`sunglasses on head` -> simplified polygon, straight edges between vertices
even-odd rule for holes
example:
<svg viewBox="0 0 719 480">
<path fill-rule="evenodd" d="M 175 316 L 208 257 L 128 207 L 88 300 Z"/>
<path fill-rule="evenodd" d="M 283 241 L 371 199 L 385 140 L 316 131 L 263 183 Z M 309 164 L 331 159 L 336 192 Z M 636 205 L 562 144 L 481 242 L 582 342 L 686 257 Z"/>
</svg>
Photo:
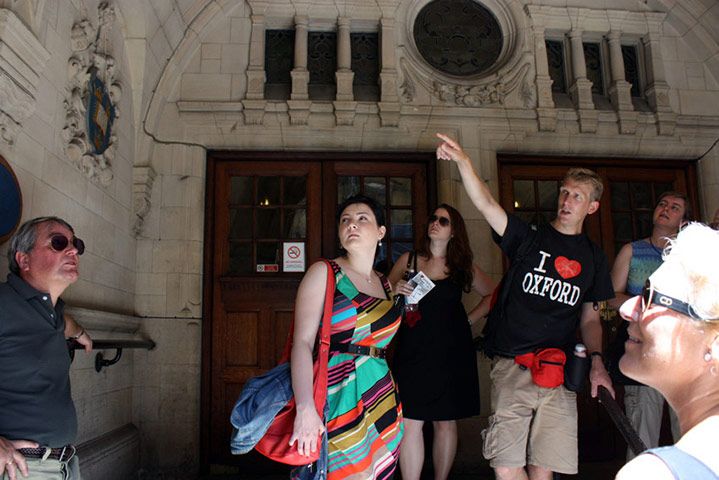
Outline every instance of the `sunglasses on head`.
<svg viewBox="0 0 719 480">
<path fill-rule="evenodd" d="M 450 219 L 446 217 L 439 216 L 432 214 L 434 215 L 429 216 L 429 224 L 431 224 L 437 221 L 439 222 L 439 223 L 442 227 L 446 227 L 450 225 Z"/>
<path fill-rule="evenodd" d="M 64 252 L 67 248 L 70 242 L 70 241 L 66 236 L 59 234 L 55 234 L 51 236 L 51 248 L 58 252 Z M 72 243 L 73 247 L 77 249 L 77 254 L 82 255 L 85 250 L 85 245 L 83 241 L 79 238 L 73 236 Z"/>
<path fill-rule="evenodd" d="M 642 291 L 641 300 L 642 300 L 641 309 L 643 315 L 652 304 L 669 309 L 696 320 L 703 320 L 695 314 L 693 308 L 687 303 L 656 291 L 648 278 Z"/>
</svg>

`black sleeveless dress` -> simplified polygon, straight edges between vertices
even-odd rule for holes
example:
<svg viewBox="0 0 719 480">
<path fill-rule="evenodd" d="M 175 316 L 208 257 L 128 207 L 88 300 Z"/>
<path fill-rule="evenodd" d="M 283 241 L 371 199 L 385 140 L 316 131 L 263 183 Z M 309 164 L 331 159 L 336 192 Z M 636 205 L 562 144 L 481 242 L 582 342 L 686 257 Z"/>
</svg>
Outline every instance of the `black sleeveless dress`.
<svg viewBox="0 0 719 480">
<path fill-rule="evenodd" d="M 403 322 L 397 336 L 397 344 L 393 359 L 392 371 L 397 383 L 405 418 L 428 421 L 454 420 L 480 414 L 479 384 L 476 354 L 465 309 L 461 302 L 462 289 L 449 278 L 442 280 L 433 280 L 435 286 L 419 303 L 421 318 L 412 328 Z"/>
</svg>

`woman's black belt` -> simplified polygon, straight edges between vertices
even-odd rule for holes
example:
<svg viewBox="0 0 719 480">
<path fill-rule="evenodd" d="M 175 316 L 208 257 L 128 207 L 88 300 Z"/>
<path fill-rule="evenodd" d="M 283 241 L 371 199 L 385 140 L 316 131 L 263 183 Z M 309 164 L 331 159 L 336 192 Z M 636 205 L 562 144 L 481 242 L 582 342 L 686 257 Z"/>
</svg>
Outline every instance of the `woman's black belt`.
<svg viewBox="0 0 719 480">
<path fill-rule="evenodd" d="M 352 354 L 370 356 L 370 357 L 384 359 L 386 354 L 386 349 L 372 346 L 365 346 L 348 343 L 330 343 L 330 352 L 348 353 Z"/>
</svg>

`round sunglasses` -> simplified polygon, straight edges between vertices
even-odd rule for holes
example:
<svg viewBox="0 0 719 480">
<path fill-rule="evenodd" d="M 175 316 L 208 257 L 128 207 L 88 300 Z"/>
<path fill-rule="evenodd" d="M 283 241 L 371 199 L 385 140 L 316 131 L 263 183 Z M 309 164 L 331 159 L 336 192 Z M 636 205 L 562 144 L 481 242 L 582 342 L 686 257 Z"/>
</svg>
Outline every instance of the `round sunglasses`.
<svg viewBox="0 0 719 480">
<path fill-rule="evenodd" d="M 67 248 L 71 241 L 66 236 L 59 234 L 55 234 L 51 236 L 50 241 L 51 241 L 50 245 L 52 249 L 58 252 L 64 252 Z M 73 247 L 77 249 L 77 255 L 82 255 L 85 250 L 85 245 L 83 241 L 79 238 L 73 236 L 72 243 Z"/>
<path fill-rule="evenodd" d="M 439 222 L 440 226 L 445 227 L 446 227 L 450 225 L 450 219 L 446 217 L 440 216 L 434 214 L 429 216 L 428 220 L 428 224 L 432 225 L 431 224 L 437 221 Z"/>
</svg>

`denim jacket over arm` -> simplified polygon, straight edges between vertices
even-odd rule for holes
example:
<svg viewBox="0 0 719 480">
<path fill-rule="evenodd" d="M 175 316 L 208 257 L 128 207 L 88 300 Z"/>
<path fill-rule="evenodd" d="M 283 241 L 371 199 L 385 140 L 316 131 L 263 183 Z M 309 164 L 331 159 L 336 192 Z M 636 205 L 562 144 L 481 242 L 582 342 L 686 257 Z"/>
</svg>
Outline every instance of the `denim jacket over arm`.
<svg viewBox="0 0 719 480">
<path fill-rule="evenodd" d="M 253 449 L 257 443 L 264 435 L 278 413 L 289 401 L 293 395 L 289 362 L 284 362 L 264 374 L 250 379 L 245 385 L 232 411 L 230 420 L 234 428 L 230 441 L 230 446 L 232 454 L 244 454 Z"/>
</svg>

